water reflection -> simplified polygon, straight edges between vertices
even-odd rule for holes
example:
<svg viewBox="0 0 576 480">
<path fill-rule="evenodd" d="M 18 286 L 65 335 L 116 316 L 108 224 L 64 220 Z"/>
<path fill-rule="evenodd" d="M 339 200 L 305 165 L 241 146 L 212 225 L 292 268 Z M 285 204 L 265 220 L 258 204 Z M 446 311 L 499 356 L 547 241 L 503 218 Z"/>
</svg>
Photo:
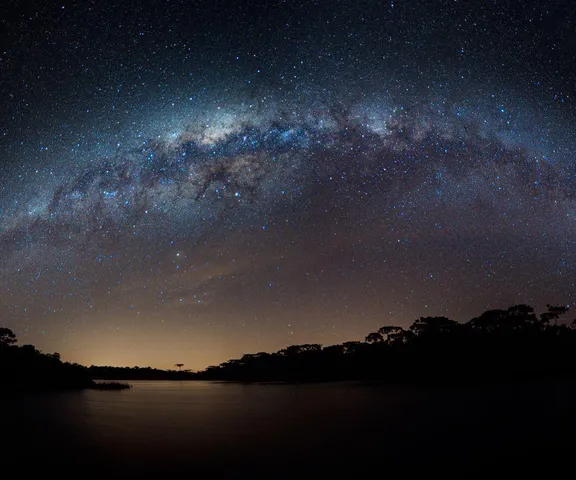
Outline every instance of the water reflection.
<svg viewBox="0 0 576 480">
<path fill-rule="evenodd" d="M 24 462 L 32 458 L 46 466 L 60 464 L 90 464 L 95 469 L 150 473 L 154 471 L 208 471 L 214 473 L 273 472 L 276 477 L 304 466 L 324 469 L 366 466 L 366 458 L 412 458 L 416 451 L 420 460 L 441 458 L 443 454 L 462 455 L 483 451 L 492 454 L 510 453 L 511 448 L 559 448 L 571 446 L 560 438 L 574 426 L 575 391 L 572 385 L 417 388 L 409 387 L 371 387 L 348 383 L 301 385 L 250 385 L 203 382 L 133 382 L 134 389 L 126 391 L 88 391 L 6 398 L 1 401 L 6 416 L 5 433 L 13 441 L 3 450 L 6 455 Z"/>
</svg>

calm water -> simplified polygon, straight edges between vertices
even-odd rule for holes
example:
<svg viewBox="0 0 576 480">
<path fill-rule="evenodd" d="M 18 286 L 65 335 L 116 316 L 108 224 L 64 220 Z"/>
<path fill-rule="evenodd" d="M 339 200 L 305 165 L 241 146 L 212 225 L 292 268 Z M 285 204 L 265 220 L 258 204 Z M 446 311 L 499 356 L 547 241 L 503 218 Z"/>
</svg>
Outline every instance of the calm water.
<svg viewBox="0 0 576 480">
<path fill-rule="evenodd" d="M 573 384 L 514 386 L 418 388 L 406 387 L 372 387 L 346 383 L 303 385 L 250 385 L 201 382 L 150 382 L 132 381 L 134 388 L 128 391 L 94 391 L 14 397 L 2 400 L 4 419 L 2 435 L 10 440 L 1 452 L 18 462 L 34 460 L 45 466 L 61 464 L 92 464 L 94 469 L 150 473 L 182 470 L 227 475 L 247 476 L 257 470 L 288 474 L 302 468 L 342 469 L 368 465 L 375 459 L 449 460 L 453 456 L 481 455 L 492 458 L 503 455 L 530 455 L 532 451 L 574 449 L 575 443 L 571 435 L 576 423 L 576 390 Z"/>
</svg>

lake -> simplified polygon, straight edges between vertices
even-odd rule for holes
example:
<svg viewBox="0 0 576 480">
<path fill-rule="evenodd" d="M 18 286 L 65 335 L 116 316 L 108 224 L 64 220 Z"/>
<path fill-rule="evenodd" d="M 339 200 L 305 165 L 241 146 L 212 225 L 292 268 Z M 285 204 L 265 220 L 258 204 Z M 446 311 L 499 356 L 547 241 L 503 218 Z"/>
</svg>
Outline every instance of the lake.
<svg viewBox="0 0 576 480">
<path fill-rule="evenodd" d="M 134 388 L 126 391 L 89 391 L 17 396 L 2 399 L 3 419 L 3 454 L 19 466 L 31 460 L 44 468 L 57 465 L 90 464 L 95 471 L 145 473 L 179 471 L 225 475 L 248 476 L 259 470 L 274 477 L 289 476 L 303 468 L 336 471 L 359 470 L 376 462 L 403 461 L 434 462 L 469 457 L 494 459 L 505 456 L 572 450 L 576 444 L 571 433 L 576 425 L 576 388 L 573 382 L 514 385 L 420 387 L 398 386 L 369 386 L 352 383 L 290 385 L 234 384 L 212 382 L 130 381 Z"/>
</svg>

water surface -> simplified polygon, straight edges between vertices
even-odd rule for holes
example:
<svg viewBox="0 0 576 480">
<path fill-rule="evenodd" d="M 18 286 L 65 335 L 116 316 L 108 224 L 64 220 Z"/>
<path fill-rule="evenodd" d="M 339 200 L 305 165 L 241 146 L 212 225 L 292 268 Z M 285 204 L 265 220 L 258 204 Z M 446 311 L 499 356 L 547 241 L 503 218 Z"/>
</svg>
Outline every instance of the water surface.
<svg viewBox="0 0 576 480">
<path fill-rule="evenodd" d="M 90 464 L 96 469 L 135 472 L 185 471 L 244 476 L 259 470 L 279 476 L 305 468 L 340 471 L 364 467 L 374 461 L 410 459 L 426 462 L 474 455 L 487 458 L 575 448 L 570 433 L 575 425 L 576 391 L 573 383 L 553 383 L 533 385 L 452 386 L 448 387 L 370 386 L 348 383 L 293 385 L 231 384 L 214 382 L 130 381 L 134 388 L 126 391 L 88 391 L 30 395 L 4 398 L 1 405 L 5 413 L 5 437 L 11 440 L 2 450 L 5 455 L 20 462 L 33 458 L 44 465 Z"/>
</svg>

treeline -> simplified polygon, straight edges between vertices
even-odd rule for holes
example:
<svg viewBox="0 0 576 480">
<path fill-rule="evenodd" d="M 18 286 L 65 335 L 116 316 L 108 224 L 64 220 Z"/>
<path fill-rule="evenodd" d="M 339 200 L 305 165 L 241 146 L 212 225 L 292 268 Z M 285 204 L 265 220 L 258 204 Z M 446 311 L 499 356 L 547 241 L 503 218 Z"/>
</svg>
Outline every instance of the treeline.
<svg viewBox="0 0 576 480">
<path fill-rule="evenodd" d="M 320 344 L 293 345 L 274 353 L 263 352 L 245 355 L 197 373 L 141 367 L 84 366 L 61 361 L 59 354 L 44 354 L 31 345 L 16 346 L 16 338 L 10 330 L 0 327 L 0 389 L 41 389 L 94 388 L 94 380 L 194 380 L 271 381 L 314 381 L 361 380 L 382 382 L 467 381 L 506 379 L 521 379 L 526 376 L 540 375 L 546 377 L 555 375 L 576 374 L 576 321 L 571 323 L 561 320 L 568 310 L 565 306 L 550 306 L 538 316 L 529 305 L 516 305 L 504 310 L 491 310 L 462 324 L 445 317 L 420 317 L 407 329 L 397 326 L 385 326 L 367 335 L 364 342 L 352 341 L 323 348 Z"/>
<path fill-rule="evenodd" d="M 217 366 L 212 366 L 197 374 L 197 378 L 209 380 L 262 381 L 313 381 L 356 380 L 401 382 L 424 381 L 468 381 L 504 379 L 520 379 L 526 376 L 542 375 L 546 376 L 576 373 L 576 322 L 568 324 L 560 319 L 569 311 L 565 306 L 547 306 L 547 310 L 538 316 L 529 305 L 516 305 L 504 310 L 491 310 L 462 324 L 445 317 L 420 317 L 407 329 L 397 326 L 384 326 L 377 331 L 368 334 L 364 342 L 353 341 L 323 348 L 320 344 L 294 345 L 274 353 L 245 354 L 242 358 L 230 360 Z"/>
<path fill-rule="evenodd" d="M 58 353 L 43 353 L 31 345 L 18 346 L 15 334 L 9 329 L 0 327 L 0 391 L 20 391 L 78 389 L 88 388 L 109 389 L 118 390 L 129 386 L 125 384 L 94 382 L 94 380 L 189 380 L 195 378 L 193 374 L 187 371 L 161 370 L 148 367 L 130 367 L 92 366 L 88 367 L 75 363 L 63 362 Z"/>
<path fill-rule="evenodd" d="M 18 391 L 77 389 L 93 387 L 94 383 L 88 374 L 85 368 L 80 365 L 62 362 L 59 353 L 48 354 L 42 353 L 32 345 L 16 346 L 17 340 L 13 332 L 6 328 L 0 328 L 0 392 Z"/>
<path fill-rule="evenodd" d="M 84 367 L 91 378 L 97 380 L 101 379 L 110 380 L 190 380 L 195 378 L 194 374 L 188 371 L 164 370 L 147 367 L 141 367 L 137 366 L 133 367 L 96 366 L 95 366 L 93 365 L 89 367 Z"/>
</svg>

